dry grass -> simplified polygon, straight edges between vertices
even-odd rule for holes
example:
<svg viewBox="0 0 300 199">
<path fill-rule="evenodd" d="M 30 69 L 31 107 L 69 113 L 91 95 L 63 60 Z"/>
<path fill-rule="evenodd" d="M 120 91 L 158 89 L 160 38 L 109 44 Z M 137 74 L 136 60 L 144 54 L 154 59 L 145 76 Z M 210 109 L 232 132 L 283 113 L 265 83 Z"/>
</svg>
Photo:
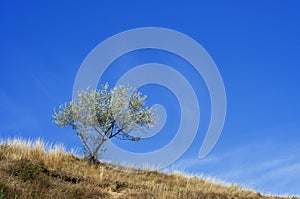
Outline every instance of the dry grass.
<svg viewBox="0 0 300 199">
<path fill-rule="evenodd" d="M 52 145 L 48 145 L 40 140 L 34 141 L 25 141 L 21 139 L 15 139 L 0 142 L 0 199 L 9 198 L 70 198 L 130 198 L 134 199 L 147 198 L 155 199 L 159 198 L 164 199 L 180 198 L 181 199 L 206 198 L 234 198 L 238 199 L 243 198 L 281 198 L 272 196 L 263 196 L 259 193 L 247 190 L 235 185 L 227 186 L 221 183 L 213 182 L 203 179 L 205 178 L 188 177 L 178 174 L 166 174 L 153 171 L 139 173 L 135 172 L 129 172 L 130 168 L 125 172 L 115 169 L 105 163 L 92 164 L 84 159 L 76 157 L 73 153 L 66 153 L 63 146 Z"/>
</svg>

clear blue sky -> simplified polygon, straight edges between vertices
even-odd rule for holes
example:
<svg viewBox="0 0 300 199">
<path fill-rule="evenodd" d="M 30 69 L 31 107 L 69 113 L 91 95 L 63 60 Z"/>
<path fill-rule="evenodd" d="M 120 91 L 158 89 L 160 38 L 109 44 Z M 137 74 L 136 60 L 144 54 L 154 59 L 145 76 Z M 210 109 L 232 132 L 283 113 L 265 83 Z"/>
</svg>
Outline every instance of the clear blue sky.
<svg viewBox="0 0 300 199">
<path fill-rule="evenodd" d="M 190 149 L 171 167 L 190 173 L 201 174 L 236 183 L 268 193 L 285 194 L 300 194 L 300 126 L 300 88 L 300 59 L 300 3 L 296 1 L 271 1 L 211 1 L 204 3 L 196 1 L 179 2 L 173 1 L 130 1 L 130 3 L 123 1 L 51 1 L 42 3 L 38 1 L 1 1 L 0 10 L 0 64 L 1 68 L 0 79 L 0 138 L 16 136 L 35 138 L 40 137 L 48 141 L 64 143 L 68 147 L 80 147 L 79 139 L 70 128 L 61 129 L 51 123 L 53 108 L 66 101 L 71 100 L 74 80 L 81 63 L 91 50 L 102 41 L 115 34 L 129 29 L 150 26 L 170 28 L 181 32 L 193 38 L 205 48 L 217 65 L 224 81 L 227 97 L 227 113 L 226 122 L 221 136 L 216 146 L 206 159 L 199 161 L 198 150 L 205 136 L 200 132 Z M 155 141 L 157 148 L 164 144 L 178 126 L 178 116 L 172 114 L 174 118 L 170 117 L 165 130 L 171 133 L 164 135 L 160 142 Z M 176 101 L 171 93 L 159 91 L 167 106 L 169 98 L 173 100 L 169 108 L 176 108 Z M 203 114 L 209 113 L 207 99 L 201 99 Z M 143 51 L 141 57 L 146 61 L 149 57 Z M 115 81 L 114 77 L 107 75 L 107 81 Z M 154 52 L 150 52 L 150 58 L 157 57 Z M 204 123 L 210 116 L 203 116 Z M 128 63 L 125 57 L 122 63 Z M 143 90 L 147 95 L 147 86 Z M 147 146 L 151 147 L 151 141 Z"/>
</svg>

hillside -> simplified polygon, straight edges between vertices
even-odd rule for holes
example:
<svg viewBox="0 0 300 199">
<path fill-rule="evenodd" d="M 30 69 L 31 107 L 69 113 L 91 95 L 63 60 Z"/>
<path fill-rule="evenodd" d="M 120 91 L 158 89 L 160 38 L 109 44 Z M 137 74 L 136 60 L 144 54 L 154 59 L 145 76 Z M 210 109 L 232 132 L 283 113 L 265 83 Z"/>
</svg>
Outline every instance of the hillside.
<svg viewBox="0 0 300 199">
<path fill-rule="evenodd" d="M 160 173 L 156 171 L 138 172 L 134 172 L 132 168 L 123 168 L 124 171 L 113 168 L 107 164 L 102 163 L 92 164 L 84 159 L 76 157 L 73 153 L 66 153 L 62 146 L 46 146 L 43 142 L 39 141 L 33 142 L 15 139 L 15 140 L 2 141 L 0 145 L 0 199 L 11 198 L 41 198 L 45 199 L 52 198 L 112 198 L 125 199 L 130 198 L 135 199 L 147 198 L 152 199 L 179 198 L 183 199 L 204 198 L 218 198 L 222 199 L 231 198 L 262 198 L 266 199 L 270 198 L 282 198 L 273 196 L 263 196 L 259 193 L 243 189 L 243 188 L 236 185 L 227 186 L 220 183 L 215 183 L 204 179 L 193 177 L 187 177 L 177 174 L 170 174 Z"/>
</svg>

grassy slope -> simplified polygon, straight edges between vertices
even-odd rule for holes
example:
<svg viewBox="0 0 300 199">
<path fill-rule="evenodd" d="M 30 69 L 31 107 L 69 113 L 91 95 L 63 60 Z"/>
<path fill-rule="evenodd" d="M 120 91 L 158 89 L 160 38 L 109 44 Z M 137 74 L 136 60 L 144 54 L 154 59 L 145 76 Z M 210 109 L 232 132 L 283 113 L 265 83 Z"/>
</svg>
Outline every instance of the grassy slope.
<svg viewBox="0 0 300 199">
<path fill-rule="evenodd" d="M 280 197 L 263 196 L 259 193 L 246 190 L 236 185 L 228 186 L 219 183 L 213 183 L 206 180 L 194 177 L 186 177 L 176 174 L 166 174 L 155 171 L 143 172 L 144 173 L 130 172 L 129 168 L 125 169 L 126 172 L 114 169 L 106 164 L 91 164 L 86 160 L 78 158 L 72 154 L 66 154 L 62 146 L 54 146 L 46 152 L 44 143 L 40 141 L 33 142 L 28 142 L 21 140 L 12 140 L 0 143 L 0 199 L 7 198 L 41 198 L 45 199 L 50 198 L 120 198 L 149 198 L 153 199 L 162 198 L 166 198 L 170 199 L 175 198 L 187 199 L 200 198 L 277 198 Z"/>
</svg>

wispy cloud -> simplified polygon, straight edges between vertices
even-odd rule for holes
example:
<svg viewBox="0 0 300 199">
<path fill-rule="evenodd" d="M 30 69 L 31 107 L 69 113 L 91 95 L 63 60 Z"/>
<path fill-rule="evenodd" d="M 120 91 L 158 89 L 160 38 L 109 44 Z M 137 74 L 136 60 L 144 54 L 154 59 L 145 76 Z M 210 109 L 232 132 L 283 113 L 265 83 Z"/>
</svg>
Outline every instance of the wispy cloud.
<svg viewBox="0 0 300 199">
<path fill-rule="evenodd" d="M 178 161 L 173 166 L 173 170 L 184 170 L 186 173 L 190 171 L 197 174 L 202 175 L 202 174 L 218 178 L 230 182 L 237 183 L 242 185 L 265 193 L 280 194 L 300 195 L 300 184 L 296 183 L 300 177 L 300 159 L 295 156 L 295 150 L 299 150 L 296 145 L 288 148 L 282 148 L 280 154 L 278 154 L 273 150 L 279 144 L 275 142 L 266 144 L 262 142 L 244 146 L 219 154 L 215 154 L 209 155 L 205 160 L 199 160 L 197 157 L 193 158 L 185 158 Z M 289 153 L 294 150 L 293 154 Z"/>
</svg>

